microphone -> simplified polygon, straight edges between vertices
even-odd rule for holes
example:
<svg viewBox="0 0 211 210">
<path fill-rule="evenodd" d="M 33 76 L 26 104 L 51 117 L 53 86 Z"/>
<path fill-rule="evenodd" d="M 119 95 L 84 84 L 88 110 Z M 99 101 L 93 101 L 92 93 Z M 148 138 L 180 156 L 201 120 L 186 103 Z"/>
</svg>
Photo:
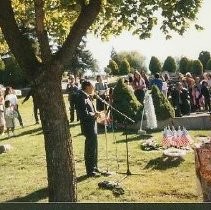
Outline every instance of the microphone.
<svg viewBox="0 0 211 210">
<path fill-rule="evenodd" d="M 96 93 L 95 97 L 105 104 L 109 106 L 111 105 L 103 99 L 98 95 Z"/>
</svg>

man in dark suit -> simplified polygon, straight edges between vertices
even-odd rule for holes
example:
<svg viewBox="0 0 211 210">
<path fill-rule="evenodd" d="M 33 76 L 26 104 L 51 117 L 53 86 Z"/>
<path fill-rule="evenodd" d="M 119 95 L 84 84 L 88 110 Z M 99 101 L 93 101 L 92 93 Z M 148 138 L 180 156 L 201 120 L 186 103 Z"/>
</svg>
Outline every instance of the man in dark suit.
<svg viewBox="0 0 211 210">
<path fill-rule="evenodd" d="M 68 98 L 70 106 L 69 111 L 70 109 L 70 122 L 73 122 L 74 120 L 74 112 L 76 104 L 76 96 L 78 89 L 78 87 L 76 83 L 75 84 L 75 79 L 73 75 L 70 75 L 68 81 L 67 88 L 66 86 L 66 91 L 68 94 Z M 76 109 L 77 120 L 78 122 L 78 114 Z"/>
<path fill-rule="evenodd" d="M 29 92 L 28 92 L 26 96 L 22 102 L 22 104 L 26 102 L 30 97 L 31 95 L 33 102 L 33 108 L 34 116 L 36 123 L 34 124 L 39 124 L 38 109 L 39 111 L 38 107 L 38 103 L 34 95 L 35 94 L 35 90 L 32 86 Z"/>
<path fill-rule="evenodd" d="M 77 108 L 81 125 L 81 128 L 82 132 L 86 139 L 85 140 L 85 163 L 87 175 L 91 177 L 96 177 L 100 175 L 97 166 L 98 147 L 97 136 L 97 126 L 96 119 L 100 116 L 99 112 L 97 112 L 93 104 L 91 96 L 92 95 L 94 94 L 94 88 L 90 81 L 84 81 L 81 85 L 81 89 L 78 93 L 77 98 Z"/>
</svg>

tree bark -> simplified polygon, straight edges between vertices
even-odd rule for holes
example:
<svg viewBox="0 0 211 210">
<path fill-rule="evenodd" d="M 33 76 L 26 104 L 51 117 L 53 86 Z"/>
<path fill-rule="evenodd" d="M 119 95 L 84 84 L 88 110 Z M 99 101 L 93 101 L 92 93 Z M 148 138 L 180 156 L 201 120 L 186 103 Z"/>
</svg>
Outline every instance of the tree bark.
<svg viewBox="0 0 211 210">
<path fill-rule="evenodd" d="M 65 111 L 65 106 L 62 94 L 61 85 L 61 77 L 55 74 L 55 69 L 60 68 L 57 66 L 50 66 L 50 71 L 46 71 L 42 79 L 43 81 L 38 85 L 35 97 L 39 98 L 38 102 L 38 106 L 40 110 L 40 114 L 44 136 L 45 142 L 45 146 L 47 166 L 48 181 L 49 197 L 49 202 L 74 202 L 77 200 L 76 185 L 76 179 L 75 168 L 71 136 L 69 130 L 69 125 L 67 115 Z"/>
</svg>

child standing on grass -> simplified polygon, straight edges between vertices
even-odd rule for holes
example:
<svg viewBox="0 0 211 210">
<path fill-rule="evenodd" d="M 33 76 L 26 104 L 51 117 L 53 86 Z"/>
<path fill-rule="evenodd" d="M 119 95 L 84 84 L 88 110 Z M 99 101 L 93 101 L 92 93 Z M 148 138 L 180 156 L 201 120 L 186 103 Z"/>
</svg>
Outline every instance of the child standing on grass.
<svg viewBox="0 0 211 210">
<path fill-rule="evenodd" d="M 0 135 L 4 135 L 5 124 L 4 109 L 4 95 L 2 90 L 0 88 Z"/>
<path fill-rule="evenodd" d="M 14 130 L 15 128 L 15 118 L 17 118 L 17 113 L 14 109 L 14 108 L 11 104 L 9 100 L 6 100 L 5 103 L 5 110 L 4 112 L 5 116 L 5 120 L 6 124 L 7 132 L 8 137 L 10 137 L 10 131 L 12 132 L 12 136 L 15 136 Z"/>
</svg>

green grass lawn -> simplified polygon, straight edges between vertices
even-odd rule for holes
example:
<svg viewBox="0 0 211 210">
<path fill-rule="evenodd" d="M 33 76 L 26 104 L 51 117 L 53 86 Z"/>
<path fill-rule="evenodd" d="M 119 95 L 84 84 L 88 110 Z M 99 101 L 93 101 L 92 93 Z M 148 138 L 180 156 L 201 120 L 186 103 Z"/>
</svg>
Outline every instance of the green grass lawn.
<svg viewBox="0 0 211 210">
<path fill-rule="evenodd" d="M 144 140 L 136 134 L 128 134 L 129 144 L 129 153 L 130 171 L 137 175 L 131 175 L 121 181 L 121 186 L 125 189 L 125 194 L 116 198 L 111 191 L 98 188 L 98 183 L 103 180 L 118 181 L 122 179 L 127 169 L 126 162 L 126 155 L 125 136 L 121 131 L 113 133 L 108 133 L 108 162 L 106 161 L 105 134 L 103 133 L 98 135 L 99 149 L 99 168 L 106 170 L 108 165 L 109 171 L 116 172 L 120 172 L 108 177 L 90 178 L 84 177 L 85 173 L 84 158 L 83 159 L 84 147 L 84 137 L 80 133 L 80 124 L 70 124 L 70 129 L 73 140 L 74 154 L 76 166 L 76 171 L 78 179 L 78 201 L 81 202 L 202 202 L 202 197 L 197 192 L 194 158 L 193 151 L 188 152 L 183 161 L 165 161 L 162 155 L 162 150 L 154 151 L 145 151 L 141 150 L 140 145 Z M 21 202 L 47 202 L 47 182 L 46 167 L 44 143 L 41 125 L 34 125 L 34 119 L 32 113 L 32 102 L 28 101 L 24 105 L 20 105 L 20 111 L 22 115 L 24 124 L 24 128 L 16 127 L 16 137 L 8 139 L 0 137 L 0 144 L 9 144 L 13 147 L 11 151 L 0 155 L 0 202 L 6 202 L 10 201 Z M 194 140 L 197 140 L 197 136 L 202 135 L 211 136 L 211 131 L 203 131 L 190 131 L 190 134 Z M 162 135 L 160 131 L 152 134 L 155 139 L 160 142 Z M 115 145 L 115 138 L 117 143 Z"/>
</svg>

